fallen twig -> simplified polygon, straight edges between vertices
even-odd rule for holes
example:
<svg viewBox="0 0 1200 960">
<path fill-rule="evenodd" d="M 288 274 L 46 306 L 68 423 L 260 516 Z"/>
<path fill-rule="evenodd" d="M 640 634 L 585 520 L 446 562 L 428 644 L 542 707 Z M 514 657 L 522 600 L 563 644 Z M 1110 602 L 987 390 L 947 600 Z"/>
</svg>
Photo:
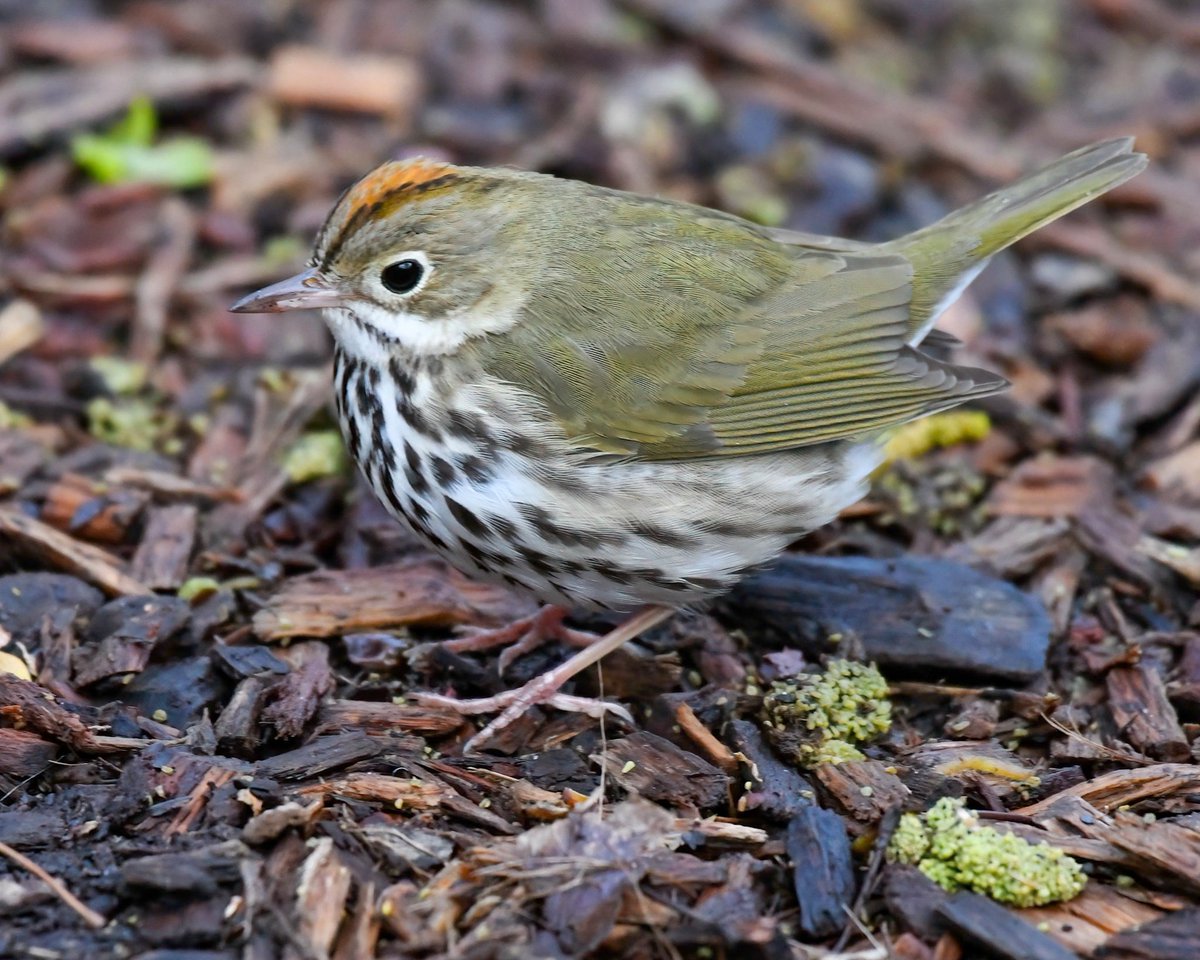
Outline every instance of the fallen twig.
<svg viewBox="0 0 1200 960">
<path fill-rule="evenodd" d="M 0 841 L 0 854 L 26 870 L 42 881 L 59 899 L 71 909 L 91 928 L 97 930 L 107 926 L 107 919 L 88 907 L 72 894 L 64 884 L 30 859 L 6 844 Z"/>
</svg>

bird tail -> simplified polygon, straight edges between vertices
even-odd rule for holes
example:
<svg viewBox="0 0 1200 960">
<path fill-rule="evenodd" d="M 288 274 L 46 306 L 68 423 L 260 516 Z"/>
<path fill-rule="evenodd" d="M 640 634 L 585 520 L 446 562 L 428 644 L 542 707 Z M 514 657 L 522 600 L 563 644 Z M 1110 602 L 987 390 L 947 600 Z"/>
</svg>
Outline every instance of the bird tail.
<svg viewBox="0 0 1200 960">
<path fill-rule="evenodd" d="M 1133 138 L 1120 138 L 1097 143 L 1070 153 L 1037 172 L 956 211 L 929 226 L 883 245 L 888 251 L 901 254 L 913 263 L 912 344 L 919 343 L 945 308 L 952 303 L 993 254 L 1136 175 L 1147 165 L 1146 155 L 1132 151 Z"/>
</svg>

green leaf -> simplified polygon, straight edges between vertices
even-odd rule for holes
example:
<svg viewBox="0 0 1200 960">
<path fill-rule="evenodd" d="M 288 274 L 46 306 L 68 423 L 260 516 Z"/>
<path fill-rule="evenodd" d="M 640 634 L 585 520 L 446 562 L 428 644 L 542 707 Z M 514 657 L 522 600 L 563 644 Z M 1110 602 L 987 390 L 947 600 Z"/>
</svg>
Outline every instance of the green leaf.
<svg viewBox="0 0 1200 960">
<path fill-rule="evenodd" d="M 213 154 L 207 141 L 194 137 L 178 137 L 153 145 L 157 119 L 152 102 L 145 98 L 140 98 L 132 102 L 126 115 L 104 134 L 84 133 L 72 138 L 71 149 L 75 162 L 94 179 L 102 183 L 148 182 L 176 188 L 188 188 L 204 185 L 212 179 L 214 168 Z"/>
</svg>

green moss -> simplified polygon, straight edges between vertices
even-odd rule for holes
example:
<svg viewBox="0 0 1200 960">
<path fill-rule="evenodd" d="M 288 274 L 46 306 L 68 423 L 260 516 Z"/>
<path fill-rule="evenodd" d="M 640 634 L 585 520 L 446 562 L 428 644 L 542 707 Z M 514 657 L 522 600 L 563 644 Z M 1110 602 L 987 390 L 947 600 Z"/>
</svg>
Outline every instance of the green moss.
<svg viewBox="0 0 1200 960">
<path fill-rule="evenodd" d="M 1036 906 L 1071 899 L 1082 891 L 1087 880 L 1079 864 L 1060 850 L 1045 843 L 1031 843 L 1012 833 L 1004 833 L 983 824 L 965 808 L 962 799 L 943 798 L 924 814 L 904 814 L 888 847 L 888 858 L 893 861 L 916 865 L 925 875 L 948 891 L 965 888 L 1017 907 Z"/>
<path fill-rule="evenodd" d="M 863 755 L 856 747 L 887 731 L 891 723 L 891 706 L 887 699 L 887 683 L 874 665 L 836 659 L 830 661 L 823 674 L 808 674 L 774 681 L 764 696 L 762 714 L 768 734 L 779 749 L 801 765 L 808 766 L 862 759 Z"/>
</svg>

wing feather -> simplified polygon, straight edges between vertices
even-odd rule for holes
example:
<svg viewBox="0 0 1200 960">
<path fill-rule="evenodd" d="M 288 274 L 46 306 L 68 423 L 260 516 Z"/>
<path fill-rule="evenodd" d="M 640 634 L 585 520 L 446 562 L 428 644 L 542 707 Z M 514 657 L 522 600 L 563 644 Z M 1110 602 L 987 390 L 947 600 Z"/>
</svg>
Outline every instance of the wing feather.
<svg viewBox="0 0 1200 960">
<path fill-rule="evenodd" d="M 589 196 L 571 233 L 557 238 L 558 247 L 524 306 L 522 323 L 486 344 L 485 371 L 533 393 L 559 421 L 564 434 L 583 456 L 612 455 L 652 461 L 752 455 L 879 433 L 909 420 L 1003 388 L 1002 377 L 938 361 L 910 346 L 913 266 L 904 254 L 863 244 L 819 243 L 806 235 L 781 237 L 734 218 L 691 212 L 688 219 L 664 219 L 665 200 L 605 208 L 605 192 Z M 608 252 L 605 269 L 596 270 L 597 249 Z"/>
</svg>

